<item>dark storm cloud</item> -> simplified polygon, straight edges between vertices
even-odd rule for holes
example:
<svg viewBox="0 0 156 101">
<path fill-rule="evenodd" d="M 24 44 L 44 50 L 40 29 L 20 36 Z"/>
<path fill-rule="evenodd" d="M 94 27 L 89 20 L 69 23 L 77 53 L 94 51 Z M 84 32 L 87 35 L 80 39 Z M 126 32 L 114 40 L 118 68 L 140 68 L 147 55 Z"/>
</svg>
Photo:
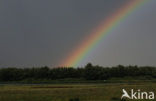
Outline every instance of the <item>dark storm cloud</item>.
<svg viewBox="0 0 156 101">
<path fill-rule="evenodd" d="M 44 65 L 53 66 L 57 66 L 59 61 L 65 58 L 66 54 L 70 52 L 84 37 L 88 35 L 93 28 L 99 24 L 99 22 L 112 13 L 118 8 L 127 2 L 129 0 L 1 0 L 0 3 L 0 66 L 40 66 Z"/>
</svg>

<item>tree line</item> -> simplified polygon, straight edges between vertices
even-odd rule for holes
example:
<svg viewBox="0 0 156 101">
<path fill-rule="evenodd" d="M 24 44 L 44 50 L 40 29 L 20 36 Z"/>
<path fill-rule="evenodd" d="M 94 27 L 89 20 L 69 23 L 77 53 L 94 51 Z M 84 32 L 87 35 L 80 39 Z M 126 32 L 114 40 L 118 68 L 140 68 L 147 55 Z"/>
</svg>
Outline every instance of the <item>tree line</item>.
<svg viewBox="0 0 156 101">
<path fill-rule="evenodd" d="M 105 80 L 116 77 L 114 78 L 132 77 L 147 77 L 156 78 L 156 68 L 154 67 L 146 66 L 142 67 L 134 66 L 125 66 L 119 65 L 114 67 L 110 67 L 94 66 L 90 63 L 88 63 L 85 67 L 79 68 L 69 68 L 65 67 L 59 68 L 48 68 L 47 66 L 38 68 L 1 68 L 0 71 L 0 81 L 19 81 L 27 79 L 42 79 L 53 80 L 70 78 L 77 79 L 82 79 L 80 78 L 87 80 Z"/>
</svg>

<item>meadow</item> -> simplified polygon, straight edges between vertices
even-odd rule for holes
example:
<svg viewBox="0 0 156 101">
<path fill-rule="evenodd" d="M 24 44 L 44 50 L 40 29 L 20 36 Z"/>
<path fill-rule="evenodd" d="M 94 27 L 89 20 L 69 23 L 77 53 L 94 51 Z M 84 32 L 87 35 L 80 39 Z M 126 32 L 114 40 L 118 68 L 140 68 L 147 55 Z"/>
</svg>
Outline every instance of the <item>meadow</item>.
<svg viewBox="0 0 156 101">
<path fill-rule="evenodd" d="M 125 66 L 119 65 L 115 67 L 110 67 L 94 66 L 90 63 L 83 68 L 50 68 L 46 67 L 36 68 L 1 68 L 0 71 L 0 101 L 130 101 L 129 99 L 123 100 L 121 100 L 122 90 L 125 89 L 128 93 L 132 88 L 136 91 L 140 89 L 141 91 L 152 92 L 156 93 L 156 67 L 151 67 L 147 66 L 143 67 L 135 66 Z M 139 101 L 148 101 L 146 100 L 136 100 Z"/>
<path fill-rule="evenodd" d="M 130 91 L 130 89 L 138 90 L 139 89 L 143 91 L 151 91 L 156 92 L 156 83 L 148 82 L 149 83 L 145 83 L 141 82 L 143 83 L 97 83 L 99 84 L 93 83 L 83 83 L 77 84 L 79 83 L 71 84 L 4 84 L 0 85 L 0 101 L 121 101 L 122 89 L 127 89 L 125 90 Z M 146 101 L 144 100 L 134 100 L 137 101 Z M 149 100 L 152 101 L 156 101 L 156 99 L 154 100 Z M 126 101 L 132 101 L 130 100 L 123 100 Z"/>
</svg>

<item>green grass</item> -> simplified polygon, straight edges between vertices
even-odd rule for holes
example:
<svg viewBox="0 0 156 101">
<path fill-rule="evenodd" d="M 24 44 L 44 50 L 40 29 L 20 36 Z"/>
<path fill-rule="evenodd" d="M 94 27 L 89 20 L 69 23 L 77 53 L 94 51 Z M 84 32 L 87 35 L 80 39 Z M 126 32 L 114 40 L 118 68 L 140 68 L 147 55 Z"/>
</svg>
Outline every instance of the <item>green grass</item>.
<svg viewBox="0 0 156 101">
<path fill-rule="evenodd" d="M 37 85 L 0 85 L 0 101 L 120 101 L 121 93 L 122 95 L 122 90 L 123 88 L 127 90 L 134 89 L 140 89 L 143 91 L 154 91 L 156 94 L 156 83 L 152 83 L 148 82 L 150 83 L 134 83 L 136 84 L 130 83 L 118 83 L 94 84 L 88 83 L 90 84 L 55 84 Z M 143 101 L 147 101 L 149 100 L 145 100 Z M 137 100 L 140 101 L 142 100 Z M 152 100 L 155 101 L 156 101 L 156 100 Z"/>
</svg>

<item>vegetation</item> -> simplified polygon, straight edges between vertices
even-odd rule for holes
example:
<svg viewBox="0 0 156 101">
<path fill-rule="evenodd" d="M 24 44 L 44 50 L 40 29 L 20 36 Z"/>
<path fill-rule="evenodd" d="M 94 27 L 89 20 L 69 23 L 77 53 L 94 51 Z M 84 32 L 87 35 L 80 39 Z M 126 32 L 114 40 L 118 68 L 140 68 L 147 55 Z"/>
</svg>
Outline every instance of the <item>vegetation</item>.
<svg viewBox="0 0 156 101">
<path fill-rule="evenodd" d="M 122 94 L 122 89 L 126 89 L 128 92 L 132 89 L 137 90 L 139 89 L 143 91 L 151 91 L 156 92 L 156 68 L 147 66 L 142 67 L 136 66 L 125 66 L 119 65 L 115 67 L 110 67 L 94 66 L 90 63 L 85 66 L 86 67 L 76 68 L 65 68 L 67 67 L 53 68 L 44 67 L 36 68 L 1 68 L 0 71 L 0 101 L 133 101 L 128 99 L 121 100 L 120 98 Z M 26 83 L 28 84 L 19 84 L 22 82 Z M 137 101 L 146 101 L 144 100 L 134 100 Z M 52 83 L 50 84 L 45 84 L 46 83 Z M 156 100 L 152 100 L 152 101 L 156 101 Z"/>
<path fill-rule="evenodd" d="M 17 81 L 36 80 L 40 81 L 38 80 L 44 81 L 42 80 L 48 81 L 53 80 L 53 81 L 57 80 L 61 80 L 64 79 L 64 80 L 74 79 L 93 80 L 106 80 L 116 78 L 123 78 L 127 77 L 134 78 L 143 78 L 148 80 L 151 79 L 155 79 L 156 77 L 156 68 L 154 67 L 144 66 L 146 67 L 130 66 L 125 66 L 119 65 L 115 67 L 110 67 L 94 66 L 90 63 L 89 63 L 83 68 L 66 68 L 68 67 L 60 68 L 51 68 L 51 69 L 47 67 L 35 68 L 1 68 L 0 71 L 0 82 Z"/>
<path fill-rule="evenodd" d="M 122 90 L 123 88 L 127 90 L 125 91 L 131 91 L 129 90 L 134 89 L 135 91 L 139 89 L 142 91 L 146 91 L 147 92 L 151 91 L 156 92 L 156 84 L 154 83 L 149 83 L 135 84 L 131 84 L 123 83 L 125 84 L 115 83 L 110 83 L 108 84 L 63 84 L 37 85 L 0 85 L 0 101 L 156 101 L 156 99 L 154 100 L 121 100 Z"/>
</svg>

